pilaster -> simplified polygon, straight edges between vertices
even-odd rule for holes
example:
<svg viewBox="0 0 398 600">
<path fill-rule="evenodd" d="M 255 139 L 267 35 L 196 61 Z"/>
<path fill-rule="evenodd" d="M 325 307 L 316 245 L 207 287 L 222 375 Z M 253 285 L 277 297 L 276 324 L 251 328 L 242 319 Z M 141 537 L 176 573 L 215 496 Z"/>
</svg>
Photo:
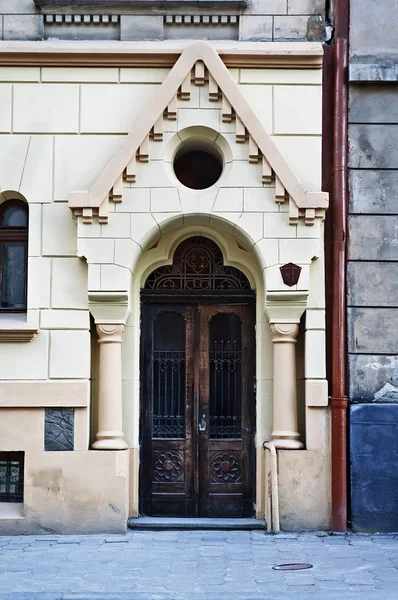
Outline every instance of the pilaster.
<svg viewBox="0 0 398 600">
<path fill-rule="evenodd" d="M 89 291 L 88 295 L 89 303 L 89 309 L 94 318 L 99 338 L 98 342 L 100 346 L 99 373 L 98 431 L 96 435 L 96 441 L 93 445 L 93 449 L 100 450 L 122 450 L 128 447 L 124 440 L 122 412 L 122 358 L 121 349 L 126 321 L 130 313 L 129 308 L 128 291 L 113 292 Z"/>
<path fill-rule="evenodd" d="M 270 325 L 274 354 L 274 377 L 273 420 L 272 443 L 276 448 L 285 449 L 301 449 L 304 445 L 299 441 L 297 410 L 296 367 L 295 347 L 299 326 L 295 323 L 275 323 Z"/>
<path fill-rule="evenodd" d="M 99 337 L 100 351 L 99 389 L 98 426 L 99 430 L 96 435 L 97 441 L 93 444 L 93 448 L 99 450 L 122 450 L 128 448 L 124 438 L 122 422 L 122 390 L 121 367 L 121 346 L 123 338 L 124 324 L 100 324 L 96 326 Z"/>
</svg>

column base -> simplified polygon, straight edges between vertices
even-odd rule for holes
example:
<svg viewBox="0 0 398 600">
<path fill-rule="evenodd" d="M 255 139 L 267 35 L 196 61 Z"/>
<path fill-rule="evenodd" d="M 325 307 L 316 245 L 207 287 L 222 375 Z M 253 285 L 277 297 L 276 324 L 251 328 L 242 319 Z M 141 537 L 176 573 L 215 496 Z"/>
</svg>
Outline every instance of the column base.
<svg viewBox="0 0 398 600">
<path fill-rule="evenodd" d="M 97 440 L 92 444 L 92 448 L 96 450 L 124 450 L 128 448 L 128 446 L 124 439 L 123 432 L 97 432 Z"/>
<path fill-rule="evenodd" d="M 272 439 L 270 443 L 271 444 L 277 449 L 298 450 L 304 449 L 304 445 L 300 440 L 284 439 L 280 439 L 276 438 L 278 439 Z"/>
</svg>

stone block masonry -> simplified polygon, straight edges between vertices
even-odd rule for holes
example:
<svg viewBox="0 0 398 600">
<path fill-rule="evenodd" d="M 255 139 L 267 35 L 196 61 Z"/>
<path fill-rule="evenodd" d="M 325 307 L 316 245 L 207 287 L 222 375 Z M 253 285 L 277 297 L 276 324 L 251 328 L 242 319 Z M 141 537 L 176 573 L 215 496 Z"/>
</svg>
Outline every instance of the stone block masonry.
<svg viewBox="0 0 398 600">
<path fill-rule="evenodd" d="M 398 299 L 398 252 L 397 245 L 398 211 L 397 197 L 398 171 L 397 83 L 390 67 L 396 63 L 396 39 L 392 23 L 396 21 L 397 7 L 393 0 L 378 1 L 352 0 L 350 40 L 351 74 L 349 113 L 349 183 L 350 187 L 347 278 L 348 288 L 348 352 L 349 396 L 352 403 L 350 431 L 352 524 L 355 530 L 372 531 L 397 531 L 398 487 L 397 455 L 398 447 L 398 360 L 397 337 Z"/>
<path fill-rule="evenodd" d="M 137 6 L 132 2 L 128 7 L 125 2 L 103 2 L 94 10 L 95 3 L 83 0 L 72 5 L 66 1 L 53 4 L 45 0 L 0 0 L 1 35 L 3 40 L 35 40 L 50 39 L 77 40 L 116 40 L 129 41 L 175 39 L 236 39 L 248 41 L 300 41 L 325 39 L 326 0 L 254 0 L 250 3 L 229 1 L 217 3 L 212 7 L 204 7 L 199 0 L 188 2 L 186 8 L 183 2 L 172 4 L 166 8 L 164 2 L 155 2 L 148 6 L 142 3 Z"/>
<path fill-rule="evenodd" d="M 39 15 L 3 15 L 3 40 L 6 41 L 12 40 L 31 41 L 35 41 L 42 40 L 44 36 L 43 17 Z"/>
<path fill-rule="evenodd" d="M 355 405 L 351 407 L 350 415 L 351 459 L 351 481 L 352 523 L 354 530 L 379 532 L 398 531 L 398 404 L 388 404 L 382 405 Z"/>
</svg>

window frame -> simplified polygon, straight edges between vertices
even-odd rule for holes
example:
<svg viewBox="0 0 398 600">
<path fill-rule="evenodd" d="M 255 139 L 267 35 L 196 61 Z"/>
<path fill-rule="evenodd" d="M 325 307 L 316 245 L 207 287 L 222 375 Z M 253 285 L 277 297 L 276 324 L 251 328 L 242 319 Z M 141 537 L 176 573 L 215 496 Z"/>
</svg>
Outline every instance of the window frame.
<svg viewBox="0 0 398 600">
<path fill-rule="evenodd" d="M 27 294 L 28 272 L 28 243 L 29 221 L 29 211 L 28 204 L 22 200 L 14 198 L 4 201 L 0 206 L 0 314 L 21 313 L 27 313 Z M 20 308 L 10 307 L 12 308 L 2 307 L 1 305 L 3 289 L 3 260 L 2 245 L 7 242 L 24 243 L 25 247 L 25 285 L 24 306 Z M 26 226 L 6 226 L 2 225 L 5 211 L 13 206 L 21 209 L 25 212 L 27 219 Z"/>
<path fill-rule="evenodd" d="M 7 491 L 0 493 L 0 503 L 24 503 L 24 486 L 25 464 L 25 453 L 20 451 L 0 451 L 0 460 L 6 463 L 6 488 L 7 486 L 7 474 L 9 474 L 12 462 L 17 462 L 19 466 L 19 478 L 17 484 L 17 491 L 14 493 Z M 8 486 L 11 484 L 8 480 Z"/>
</svg>

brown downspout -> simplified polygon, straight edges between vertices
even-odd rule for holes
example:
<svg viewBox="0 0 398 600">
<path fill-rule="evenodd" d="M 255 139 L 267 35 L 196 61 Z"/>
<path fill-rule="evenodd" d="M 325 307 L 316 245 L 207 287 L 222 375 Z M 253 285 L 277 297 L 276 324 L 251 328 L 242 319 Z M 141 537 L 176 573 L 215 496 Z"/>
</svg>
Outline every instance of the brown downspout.
<svg viewBox="0 0 398 600">
<path fill-rule="evenodd" d="M 346 259 L 347 217 L 348 193 L 347 168 L 348 140 L 348 46 L 349 24 L 349 0 L 335 0 L 334 6 L 335 18 L 334 44 L 335 54 L 334 115 L 333 150 L 333 192 L 332 196 L 333 212 L 332 255 L 333 266 L 332 303 L 332 375 L 331 396 L 332 424 L 332 530 L 340 533 L 347 529 L 347 405 L 345 367 L 346 345 Z"/>
</svg>

